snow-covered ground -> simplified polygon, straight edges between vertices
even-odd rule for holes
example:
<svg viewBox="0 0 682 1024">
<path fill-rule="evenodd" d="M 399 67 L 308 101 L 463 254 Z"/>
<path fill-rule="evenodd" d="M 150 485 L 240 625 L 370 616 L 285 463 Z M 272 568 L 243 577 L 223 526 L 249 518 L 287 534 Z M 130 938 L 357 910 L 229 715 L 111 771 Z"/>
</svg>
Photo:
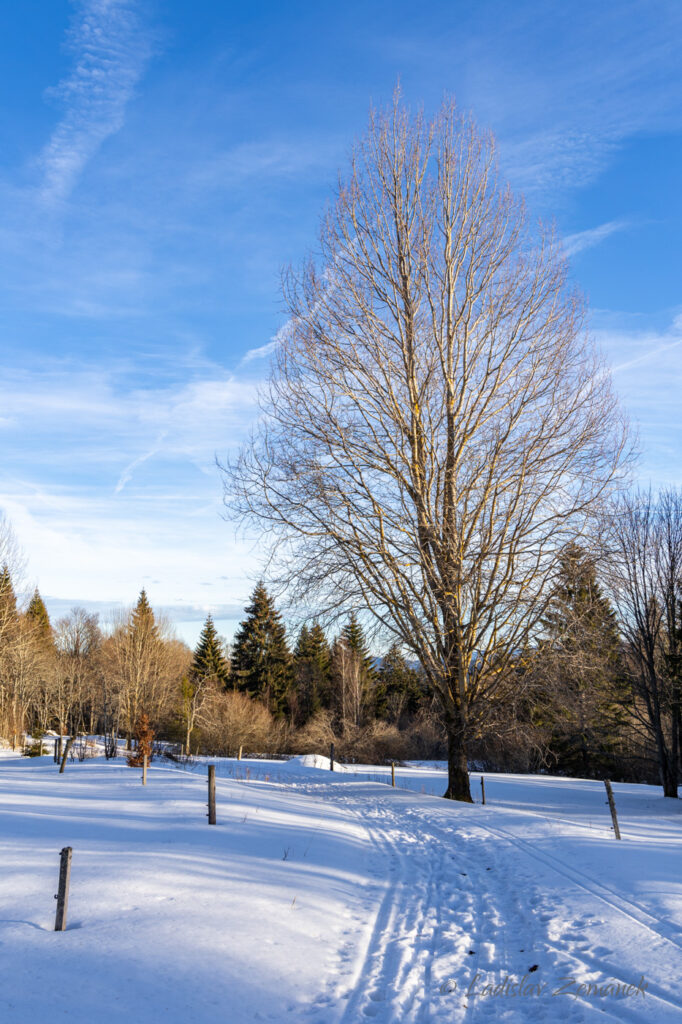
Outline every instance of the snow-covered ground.
<svg viewBox="0 0 682 1024">
<path fill-rule="evenodd" d="M 361 765 L 330 773 L 325 758 L 278 762 L 217 760 L 218 825 L 207 826 L 205 763 L 188 770 L 153 763 L 145 789 L 138 770 L 100 759 L 70 763 L 61 777 L 50 757 L 30 760 L 3 753 L 0 771 L 0 1021 L 29 1023 L 67 1019 L 74 1024 L 130 1019 L 177 1024 L 266 1020 L 334 1024 L 358 1022 L 611 1021 L 682 1022 L 682 808 L 649 786 L 614 785 L 623 841 L 614 838 L 602 783 L 546 777 L 486 776 L 486 807 L 455 805 L 431 795 L 444 791 L 443 769 L 429 764 L 397 769 L 397 789 L 385 768 Z M 53 932 L 59 852 L 65 844 L 74 847 L 67 932 Z"/>
</svg>

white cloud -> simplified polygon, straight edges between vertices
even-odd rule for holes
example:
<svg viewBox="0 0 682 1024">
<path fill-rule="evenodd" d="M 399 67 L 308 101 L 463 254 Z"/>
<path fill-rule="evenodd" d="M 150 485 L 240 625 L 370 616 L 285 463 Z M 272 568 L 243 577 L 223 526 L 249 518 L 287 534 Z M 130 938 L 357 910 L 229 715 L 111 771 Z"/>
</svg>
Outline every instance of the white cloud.
<svg viewBox="0 0 682 1024">
<path fill-rule="evenodd" d="M 255 397 L 258 379 L 245 373 L 228 373 L 216 365 L 193 358 L 188 380 L 131 389 L 124 369 L 79 370 L 55 363 L 24 374 L 6 370 L 4 403 L 15 427 L 9 427 L 0 470 L 0 507 L 5 509 L 30 560 L 30 569 L 43 592 L 77 602 L 98 601 L 111 604 L 131 602 L 148 576 L 150 597 L 163 606 L 189 603 L 206 607 L 205 581 L 216 580 L 209 599 L 216 605 L 241 605 L 253 586 L 249 571 L 254 561 L 250 541 L 236 539 L 222 517 L 222 481 L 214 460 L 234 449 L 247 433 L 257 411 Z M 178 372 L 179 367 L 165 365 L 158 372 Z"/>
<path fill-rule="evenodd" d="M 70 74 L 49 93 L 64 105 L 64 112 L 40 158 L 43 176 L 40 194 L 45 203 L 53 204 L 67 198 L 87 163 L 106 139 L 120 130 L 124 122 L 125 109 L 133 94 L 150 54 L 149 39 L 143 32 L 132 0 L 83 0 L 68 39 L 69 47 L 74 56 L 74 66 Z"/>
<path fill-rule="evenodd" d="M 598 245 L 604 240 L 615 233 L 626 229 L 630 226 L 628 221 L 622 220 L 614 220 L 603 224 L 596 227 L 566 236 L 563 240 L 564 249 L 567 256 L 571 257 L 581 252 Z"/>
<path fill-rule="evenodd" d="M 596 341 L 611 363 L 614 382 L 623 403 L 639 433 L 642 457 L 637 475 L 644 484 L 651 482 L 655 487 L 682 484 L 682 421 L 679 410 L 682 387 L 682 324 L 677 316 L 668 330 L 656 331 L 624 327 L 603 327 L 594 331 Z"/>
<path fill-rule="evenodd" d="M 276 348 L 278 343 L 278 339 L 276 336 L 268 343 L 262 346 L 249 350 L 242 359 L 240 365 L 246 364 L 252 361 L 267 358 Z"/>
</svg>

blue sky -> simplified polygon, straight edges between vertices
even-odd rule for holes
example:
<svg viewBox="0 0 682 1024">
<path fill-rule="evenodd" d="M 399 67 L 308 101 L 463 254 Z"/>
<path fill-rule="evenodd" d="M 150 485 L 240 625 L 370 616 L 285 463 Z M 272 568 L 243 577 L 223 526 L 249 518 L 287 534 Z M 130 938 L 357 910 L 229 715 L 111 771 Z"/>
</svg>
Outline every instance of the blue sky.
<svg viewBox="0 0 682 1024">
<path fill-rule="evenodd" d="M 283 322 L 279 270 L 314 247 L 317 223 L 352 141 L 364 131 L 370 102 L 386 103 L 399 77 L 406 100 L 433 112 L 446 91 L 497 136 L 502 170 L 539 216 L 554 219 L 572 257 L 573 275 L 590 300 L 592 329 L 614 368 L 615 382 L 642 440 L 641 481 L 682 483 L 682 188 L 682 4 L 677 0 L 552 3 L 543 0 L 407 3 L 230 3 L 136 0 L 24 0 L 4 11 L 0 66 L 3 100 L 0 106 L 0 501 L 29 557 L 28 583 L 38 583 L 54 615 L 76 603 L 103 610 L 132 602 L 143 584 L 155 605 L 168 607 L 192 642 L 209 607 L 229 635 L 258 573 L 258 546 L 239 539 L 221 516 L 221 482 L 213 461 L 238 445 L 254 415 L 254 394 L 267 368 L 267 347 Z"/>
</svg>

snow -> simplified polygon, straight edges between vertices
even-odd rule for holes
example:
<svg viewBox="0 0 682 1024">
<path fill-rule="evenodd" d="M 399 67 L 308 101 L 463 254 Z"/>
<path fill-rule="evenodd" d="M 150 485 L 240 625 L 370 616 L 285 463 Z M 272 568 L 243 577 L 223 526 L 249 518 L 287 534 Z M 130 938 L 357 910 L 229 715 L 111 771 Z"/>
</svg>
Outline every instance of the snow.
<svg viewBox="0 0 682 1024">
<path fill-rule="evenodd" d="M 79 1024 L 103 1018 L 163 1020 L 165 1024 L 264 1021 L 334 1024 L 408 1022 L 681 1021 L 682 1017 L 682 808 L 649 786 L 613 785 L 623 840 L 615 841 L 602 783 L 545 776 L 486 775 L 486 806 L 455 805 L 434 796 L 445 789 L 444 767 L 433 762 L 396 767 L 397 788 L 390 787 L 390 767 L 330 765 L 316 754 L 284 762 L 217 759 L 218 825 L 206 825 L 206 762 L 184 769 L 153 762 L 147 787 L 140 786 L 140 771 L 99 758 L 69 764 L 61 777 L 51 757 L 24 759 L 4 751 L 0 767 L 0 1021 L 66 1020 Z M 61 934 L 53 930 L 60 848 L 73 846 L 68 928 Z M 480 795 L 479 775 L 473 775 L 473 792 Z"/>
</svg>

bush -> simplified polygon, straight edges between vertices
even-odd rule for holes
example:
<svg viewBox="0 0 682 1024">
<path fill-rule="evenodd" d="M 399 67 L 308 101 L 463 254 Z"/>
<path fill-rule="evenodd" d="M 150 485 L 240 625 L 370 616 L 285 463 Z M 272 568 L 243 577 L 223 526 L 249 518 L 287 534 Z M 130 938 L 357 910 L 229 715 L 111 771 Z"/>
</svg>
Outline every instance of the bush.
<svg viewBox="0 0 682 1024">
<path fill-rule="evenodd" d="M 136 750 L 127 756 L 127 765 L 133 767 L 139 767 L 143 766 L 145 754 L 149 765 L 153 758 L 153 749 L 154 733 L 150 726 L 149 719 L 146 713 L 142 713 L 135 728 L 135 736 L 137 741 Z"/>
<path fill-rule="evenodd" d="M 241 745 L 246 751 L 253 751 L 275 753 L 281 750 L 286 738 L 286 728 L 283 723 L 276 722 L 267 708 L 258 701 L 236 691 L 226 692 L 216 687 L 202 714 L 201 723 L 202 746 L 208 753 L 220 756 L 236 756 Z"/>
<path fill-rule="evenodd" d="M 44 752 L 44 747 L 41 740 L 37 740 L 24 748 L 23 755 L 27 757 L 36 757 L 43 756 Z"/>
</svg>

